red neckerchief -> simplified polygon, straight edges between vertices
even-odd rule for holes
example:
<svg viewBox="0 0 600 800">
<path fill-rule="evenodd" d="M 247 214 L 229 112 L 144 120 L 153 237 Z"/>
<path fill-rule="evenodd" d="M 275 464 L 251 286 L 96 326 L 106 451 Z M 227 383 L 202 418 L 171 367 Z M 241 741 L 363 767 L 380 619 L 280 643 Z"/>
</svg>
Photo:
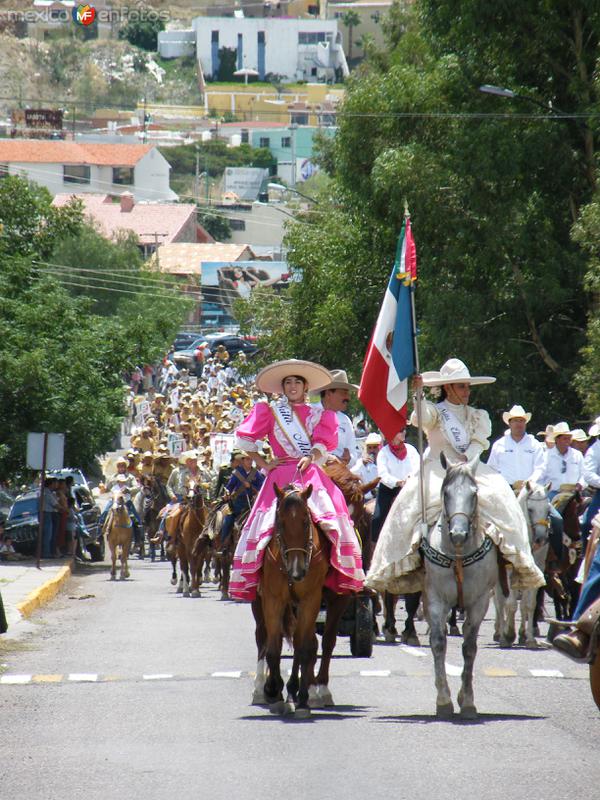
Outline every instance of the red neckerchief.
<svg viewBox="0 0 600 800">
<path fill-rule="evenodd" d="M 402 442 L 397 445 L 389 444 L 390 451 L 392 452 L 394 456 L 400 460 L 404 460 L 407 454 L 407 449 L 405 444 L 406 443 Z"/>
</svg>

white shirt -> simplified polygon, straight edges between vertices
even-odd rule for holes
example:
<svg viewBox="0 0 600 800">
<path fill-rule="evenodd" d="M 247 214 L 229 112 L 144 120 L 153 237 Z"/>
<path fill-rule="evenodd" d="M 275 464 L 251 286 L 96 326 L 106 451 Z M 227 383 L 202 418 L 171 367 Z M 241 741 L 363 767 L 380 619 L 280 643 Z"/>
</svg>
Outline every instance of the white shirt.
<svg viewBox="0 0 600 800">
<path fill-rule="evenodd" d="M 587 451 L 584 458 L 584 478 L 588 485 L 596 489 L 600 489 L 600 440 L 594 443 Z"/>
<path fill-rule="evenodd" d="M 518 481 L 526 481 L 531 477 L 535 470 L 542 468 L 544 459 L 544 449 L 538 441 L 530 434 L 525 434 L 522 439 L 517 443 L 509 432 L 499 439 L 493 444 L 487 464 L 502 475 L 511 486 Z"/>
<path fill-rule="evenodd" d="M 542 467 L 531 477 L 538 483 L 551 483 L 551 491 L 558 491 L 561 485 L 566 484 L 585 486 L 584 471 L 584 460 L 582 454 L 569 446 L 563 457 L 555 447 L 546 450 Z"/>
<path fill-rule="evenodd" d="M 365 464 L 361 456 L 351 469 L 352 473 L 360 477 L 362 484 L 365 485 L 376 479 L 378 476 L 378 472 L 377 465 L 375 461 Z M 370 499 L 374 496 L 371 490 L 365 495 L 365 499 Z"/>
<path fill-rule="evenodd" d="M 348 416 L 340 411 L 335 412 L 338 422 L 338 438 L 337 447 L 330 453 L 339 458 L 343 455 L 344 450 L 348 449 L 350 457 L 349 465 L 354 462 L 357 454 L 357 448 L 356 439 L 352 423 Z M 318 408 L 322 408 L 322 403 L 315 403 L 313 407 Z"/>
<path fill-rule="evenodd" d="M 404 481 L 413 473 L 419 471 L 419 457 L 418 452 L 415 447 L 406 443 L 407 455 L 403 460 L 398 459 L 391 451 L 388 445 L 384 446 L 379 452 L 377 456 L 377 471 L 383 485 L 391 489 L 397 488 L 398 481 Z"/>
</svg>

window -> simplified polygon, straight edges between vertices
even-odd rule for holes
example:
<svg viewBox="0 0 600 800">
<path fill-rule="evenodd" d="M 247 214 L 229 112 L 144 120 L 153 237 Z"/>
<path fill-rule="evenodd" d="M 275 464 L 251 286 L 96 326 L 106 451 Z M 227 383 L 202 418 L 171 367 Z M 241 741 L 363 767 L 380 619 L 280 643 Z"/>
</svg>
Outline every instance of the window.
<svg viewBox="0 0 600 800">
<path fill-rule="evenodd" d="M 63 168 L 63 179 L 64 183 L 89 184 L 90 182 L 90 167 L 85 165 L 65 165 Z"/>
<path fill-rule="evenodd" d="M 292 113 L 291 118 L 291 122 L 300 125 L 309 125 L 309 117 L 308 113 Z"/>
<path fill-rule="evenodd" d="M 270 138 L 268 137 L 260 137 L 259 140 L 259 147 L 262 148 L 269 148 L 270 146 Z"/>
<path fill-rule="evenodd" d="M 282 137 L 281 142 L 281 147 L 284 148 L 290 148 L 291 146 L 291 137 Z"/>
<path fill-rule="evenodd" d="M 113 184 L 126 185 L 133 185 L 134 181 L 134 169 L 129 167 L 114 167 L 112 171 L 113 175 L 113 179 L 112 180 Z"/>
<path fill-rule="evenodd" d="M 257 35 L 257 38 L 258 44 L 265 44 L 265 32 L 263 31 L 259 31 Z"/>
<path fill-rule="evenodd" d="M 331 35 L 324 32 L 299 32 L 298 37 L 298 44 L 304 45 L 311 44 L 316 44 L 320 42 L 324 42 L 331 39 Z"/>
<path fill-rule="evenodd" d="M 314 66 L 311 70 L 311 76 L 316 76 L 317 74 L 317 68 L 315 67 Z"/>
<path fill-rule="evenodd" d="M 244 220 L 234 219 L 230 219 L 230 226 L 232 230 L 241 231 L 245 231 L 246 227 Z"/>
<path fill-rule="evenodd" d="M 218 45 L 219 39 L 219 31 L 214 29 L 211 33 L 211 42 L 213 43 L 217 43 Z"/>
<path fill-rule="evenodd" d="M 249 143 L 249 131 L 246 129 L 242 129 L 241 134 L 241 142 L 244 143 Z"/>
</svg>

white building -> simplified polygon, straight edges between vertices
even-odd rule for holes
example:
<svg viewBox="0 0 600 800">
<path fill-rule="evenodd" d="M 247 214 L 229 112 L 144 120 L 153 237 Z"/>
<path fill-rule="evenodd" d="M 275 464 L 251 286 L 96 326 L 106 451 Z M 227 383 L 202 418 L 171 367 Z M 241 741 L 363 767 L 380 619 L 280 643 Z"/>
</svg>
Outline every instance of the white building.
<svg viewBox="0 0 600 800">
<path fill-rule="evenodd" d="M 314 81 L 334 81 L 338 70 L 345 77 L 348 71 L 337 20 L 274 18 L 197 17 L 192 21 L 193 38 L 190 31 L 165 31 L 158 34 L 158 52 L 165 59 L 189 54 L 191 44 L 194 40 L 196 56 L 206 77 L 216 79 L 218 75 L 222 48 L 235 50 L 236 68 L 254 71 L 259 80 L 276 75 L 283 81 L 291 82 L 299 80 Z"/>
<path fill-rule="evenodd" d="M 0 141 L 0 175 L 18 175 L 45 187 L 54 195 L 66 192 L 116 194 L 130 191 L 135 200 L 160 201 L 179 199 L 169 186 L 170 165 L 154 146 L 146 144 L 107 144 L 41 140 L 9 139 Z"/>
</svg>

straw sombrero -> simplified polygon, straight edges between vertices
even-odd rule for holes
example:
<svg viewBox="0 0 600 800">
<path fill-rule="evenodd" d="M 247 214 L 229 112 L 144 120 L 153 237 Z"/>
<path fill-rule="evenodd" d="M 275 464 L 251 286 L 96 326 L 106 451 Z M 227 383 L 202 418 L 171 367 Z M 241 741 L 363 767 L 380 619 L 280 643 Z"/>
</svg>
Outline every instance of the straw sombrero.
<svg viewBox="0 0 600 800">
<path fill-rule="evenodd" d="M 308 391 L 314 391 L 332 382 L 332 375 L 327 369 L 313 362 L 295 359 L 290 359 L 277 362 L 262 369 L 258 374 L 255 382 L 257 387 L 263 392 L 270 394 L 282 392 L 282 383 L 285 378 L 291 376 L 298 376 L 306 380 Z"/>
<path fill-rule="evenodd" d="M 454 383 L 467 383 L 474 385 L 490 384 L 496 381 L 496 377 L 484 376 L 471 376 L 467 366 L 460 360 L 455 358 L 451 358 L 444 363 L 439 372 L 436 371 L 422 372 L 423 385 L 429 387 L 434 387 Z"/>
<path fill-rule="evenodd" d="M 524 419 L 527 423 L 530 421 L 532 414 L 529 412 L 525 412 L 522 406 L 518 405 L 514 405 L 509 411 L 502 414 L 502 418 L 505 424 L 508 426 L 510 419 Z"/>
</svg>

